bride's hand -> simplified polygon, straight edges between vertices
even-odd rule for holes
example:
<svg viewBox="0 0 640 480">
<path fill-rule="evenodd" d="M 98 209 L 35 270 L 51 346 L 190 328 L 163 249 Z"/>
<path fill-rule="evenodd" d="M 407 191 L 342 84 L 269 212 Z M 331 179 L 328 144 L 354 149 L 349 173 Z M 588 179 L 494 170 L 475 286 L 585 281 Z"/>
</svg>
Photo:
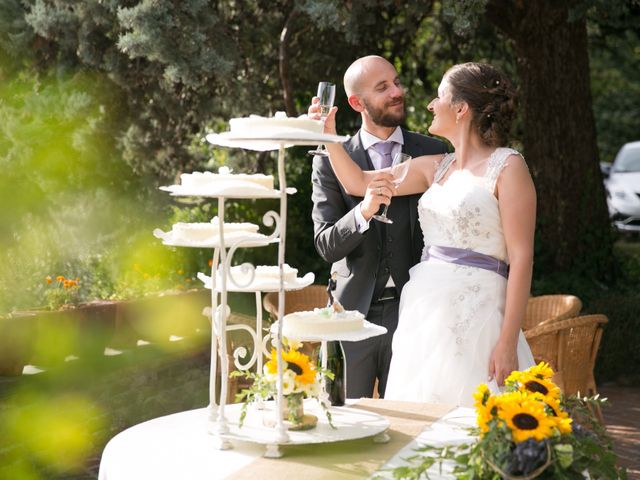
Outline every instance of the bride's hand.
<svg viewBox="0 0 640 480">
<path fill-rule="evenodd" d="M 489 364 L 489 379 L 495 379 L 498 385 L 502 386 L 506 377 L 510 375 L 512 371 L 517 370 L 518 366 L 516 345 L 508 345 L 498 342 L 494 348 L 490 357 Z"/>
<path fill-rule="evenodd" d="M 333 106 L 324 121 L 324 133 L 336 135 L 336 127 L 335 118 L 338 107 Z M 316 120 L 321 120 L 319 101 L 319 97 L 316 96 L 312 98 L 312 104 L 309 106 L 307 114 L 309 118 Z"/>
<path fill-rule="evenodd" d="M 368 185 L 366 191 L 364 198 L 360 205 L 361 213 L 366 220 L 370 220 L 372 216 L 378 212 L 381 205 L 389 204 L 394 193 L 393 175 L 384 172 L 380 172 L 374 177 Z"/>
</svg>

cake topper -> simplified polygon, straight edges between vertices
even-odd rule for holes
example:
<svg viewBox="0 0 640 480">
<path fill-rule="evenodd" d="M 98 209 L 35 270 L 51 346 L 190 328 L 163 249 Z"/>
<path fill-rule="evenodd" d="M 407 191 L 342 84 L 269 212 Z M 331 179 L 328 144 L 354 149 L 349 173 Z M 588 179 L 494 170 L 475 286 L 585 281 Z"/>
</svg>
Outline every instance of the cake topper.
<svg viewBox="0 0 640 480">
<path fill-rule="evenodd" d="M 326 290 L 327 290 L 328 295 L 329 299 L 329 304 L 332 304 L 334 300 L 333 293 L 332 293 L 336 288 L 336 280 L 337 274 L 336 272 L 332 272 L 332 273 L 329 277 L 328 285 Z"/>
<path fill-rule="evenodd" d="M 333 295 L 333 291 L 337 288 L 337 272 L 333 272 L 329 278 L 328 284 L 327 291 L 329 298 L 329 303 L 333 310 L 338 313 L 344 311 L 344 307 L 337 301 Z"/>
</svg>

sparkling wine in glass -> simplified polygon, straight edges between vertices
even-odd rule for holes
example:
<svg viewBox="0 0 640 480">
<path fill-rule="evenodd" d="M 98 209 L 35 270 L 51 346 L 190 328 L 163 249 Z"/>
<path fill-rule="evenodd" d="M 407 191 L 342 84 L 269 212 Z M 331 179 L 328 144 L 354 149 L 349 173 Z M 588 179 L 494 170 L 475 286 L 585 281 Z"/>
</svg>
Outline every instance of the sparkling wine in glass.
<svg viewBox="0 0 640 480">
<path fill-rule="evenodd" d="M 319 105 L 320 109 L 321 119 L 323 122 L 328 115 L 334 103 L 336 87 L 334 83 L 328 82 L 319 82 L 318 86 L 317 95 L 320 100 Z M 328 154 L 322 143 L 316 149 L 308 152 L 310 154 L 323 156 L 327 156 Z"/>
<path fill-rule="evenodd" d="M 395 155 L 391 166 L 390 173 L 394 176 L 393 183 L 397 186 L 403 182 L 409 170 L 410 161 L 412 157 L 405 153 L 400 152 Z M 388 203 L 384 208 L 382 214 L 377 214 L 372 217 L 381 222 L 389 224 L 394 223 L 391 219 L 387 217 Z"/>
</svg>

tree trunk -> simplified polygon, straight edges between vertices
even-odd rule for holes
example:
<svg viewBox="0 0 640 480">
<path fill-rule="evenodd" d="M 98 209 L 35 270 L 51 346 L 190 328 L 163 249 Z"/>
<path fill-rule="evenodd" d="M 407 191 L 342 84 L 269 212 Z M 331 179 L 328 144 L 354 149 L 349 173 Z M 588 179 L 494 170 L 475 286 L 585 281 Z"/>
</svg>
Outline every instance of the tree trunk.
<svg viewBox="0 0 640 480">
<path fill-rule="evenodd" d="M 520 82 L 520 107 L 523 111 L 524 129 L 524 152 L 535 182 L 538 196 L 538 218 L 536 236 L 536 269 L 545 273 L 568 272 L 584 274 L 601 280 L 608 279 L 613 268 L 612 241 L 596 141 L 595 121 L 593 116 L 586 26 L 585 18 L 569 21 L 569 2 L 554 0 L 507 1 L 490 1 L 487 11 L 488 17 L 513 40 Z"/>
</svg>

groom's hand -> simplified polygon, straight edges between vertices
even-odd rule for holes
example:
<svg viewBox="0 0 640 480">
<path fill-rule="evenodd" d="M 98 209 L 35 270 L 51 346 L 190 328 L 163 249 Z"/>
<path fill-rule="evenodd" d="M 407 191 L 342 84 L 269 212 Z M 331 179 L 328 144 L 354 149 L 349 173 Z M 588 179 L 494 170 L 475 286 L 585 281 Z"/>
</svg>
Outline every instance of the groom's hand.
<svg viewBox="0 0 640 480">
<path fill-rule="evenodd" d="M 381 172 L 376 175 L 368 185 L 364 198 L 360 205 L 361 212 L 364 218 L 368 221 L 379 211 L 381 206 L 389 204 L 394 191 L 394 185 L 392 182 L 393 177 L 391 174 Z"/>
<path fill-rule="evenodd" d="M 336 134 L 336 127 L 335 118 L 338 107 L 333 106 L 324 121 L 324 133 L 329 134 Z M 312 97 L 312 104 L 308 108 L 308 117 L 315 120 L 321 120 L 320 108 L 319 101 L 319 97 Z"/>
</svg>

